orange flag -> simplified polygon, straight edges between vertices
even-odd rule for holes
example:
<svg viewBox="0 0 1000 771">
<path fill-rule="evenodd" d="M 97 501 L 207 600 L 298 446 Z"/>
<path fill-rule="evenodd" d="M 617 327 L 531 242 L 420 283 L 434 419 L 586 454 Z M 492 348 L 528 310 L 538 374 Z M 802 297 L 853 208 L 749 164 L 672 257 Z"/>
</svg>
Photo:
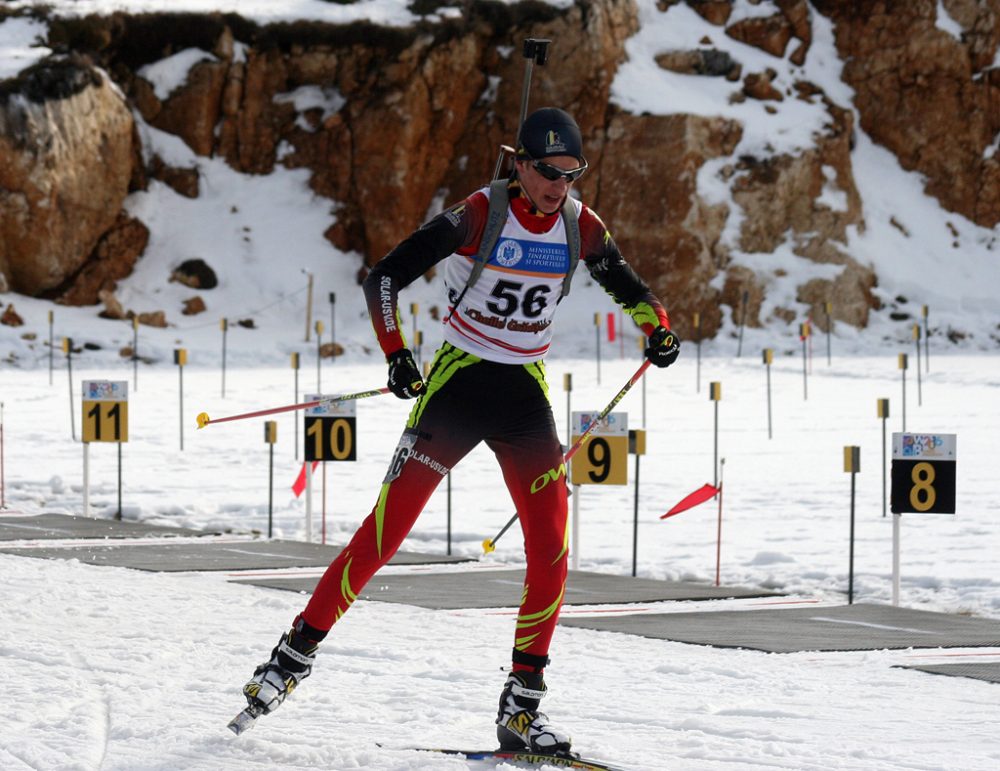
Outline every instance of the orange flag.
<svg viewBox="0 0 1000 771">
<path fill-rule="evenodd" d="M 300 497 L 306 486 L 306 464 L 304 461 L 300 472 L 296 480 L 292 486 L 292 490 L 296 497 Z M 319 462 L 314 460 L 312 468 L 314 472 Z"/>
<path fill-rule="evenodd" d="M 705 485 L 687 496 L 680 501 L 665 514 L 661 516 L 661 520 L 672 516 L 694 507 L 710 499 L 721 491 L 721 484 L 718 488 L 710 484 Z"/>
</svg>

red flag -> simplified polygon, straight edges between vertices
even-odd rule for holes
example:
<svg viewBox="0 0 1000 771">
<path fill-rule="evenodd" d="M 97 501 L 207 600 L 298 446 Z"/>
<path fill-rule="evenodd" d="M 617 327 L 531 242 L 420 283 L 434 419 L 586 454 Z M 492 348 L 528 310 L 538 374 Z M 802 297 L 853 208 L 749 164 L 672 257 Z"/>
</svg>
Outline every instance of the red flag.
<svg viewBox="0 0 1000 771">
<path fill-rule="evenodd" d="M 721 484 L 718 488 L 710 484 L 705 484 L 704 486 L 685 497 L 680 501 L 665 514 L 661 516 L 661 520 L 667 518 L 694 507 L 710 499 L 721 491 Z"/>
<path fill-rule="evenodd" d="M 291 488 L 296 497 L 300 497 L 306 486 L 306 463 L 304 462 L 297 478 Z M 314 461 L 312 467 L 314 473 L 318 463 L 318 461 Z"/>
<path fill-rule="evenodd" d="M 615 319 L 613 313 L 607 313 L 607 334 L 609 342 L 614 342 L 616 338 Z"/>
</svg>

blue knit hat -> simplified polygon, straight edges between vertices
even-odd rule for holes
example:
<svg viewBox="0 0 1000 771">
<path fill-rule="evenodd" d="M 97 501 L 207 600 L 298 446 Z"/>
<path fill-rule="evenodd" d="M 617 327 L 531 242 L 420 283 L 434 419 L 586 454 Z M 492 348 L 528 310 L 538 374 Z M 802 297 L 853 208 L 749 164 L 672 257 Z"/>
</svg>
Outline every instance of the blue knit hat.
<svg viewBox="0 0 1000 771">
<path fill-rule="evenodd" d="M 566 112 L 560 109 L 548 107 L 537 110 L 527 117 L 521 128 L 518 145 L 518 158 L 528 157 L 538 159 L 554 156 L 572 156 L 584 162 L 581 132 L 575 120 Z"/>
</svg>

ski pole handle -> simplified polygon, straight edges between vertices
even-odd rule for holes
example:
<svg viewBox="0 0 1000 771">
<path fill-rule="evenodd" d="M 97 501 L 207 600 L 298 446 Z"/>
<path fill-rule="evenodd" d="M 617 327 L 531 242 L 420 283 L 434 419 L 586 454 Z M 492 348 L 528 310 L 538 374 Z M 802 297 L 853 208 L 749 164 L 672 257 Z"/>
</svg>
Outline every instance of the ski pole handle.
<svg viewBox="0 0 1000 771">
<path fill-rule="evenodd" d="M 651 364 L 649 360 L 645 361 L 605 408 L 588 425 L 584 432 L 563 456 L 563 461 L 568 462 L 590 437 L 592 433 L 600 423 L 620 402 L 636 382 L 640 379 Z M 483 545 L 484 553 L 488 554 L 494 551 L 498 540 L 516 521 L 518 515 L 516 511 L 494 538 L 484 540 Z"/>
<path fill-rule="evenodd" d="M 222 418 L 212 419 L 204 412 L 197 414 L 198 429 L 204 428 L 206 425 L 269 415 L 284 412 L 303 409 L 345 401 L 361 399 L 388 393 L 390 389 L 386 387 L 365 391 L 328 397 L 317 400 L 278 407 L 230 416 Z"/>
</svg>

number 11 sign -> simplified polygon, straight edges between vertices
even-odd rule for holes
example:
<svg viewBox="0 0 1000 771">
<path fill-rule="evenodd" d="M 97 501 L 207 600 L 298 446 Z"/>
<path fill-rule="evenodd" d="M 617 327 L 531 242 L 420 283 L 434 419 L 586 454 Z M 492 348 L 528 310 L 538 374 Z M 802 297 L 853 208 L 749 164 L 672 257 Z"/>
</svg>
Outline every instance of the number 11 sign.
<svg viewBox="0 0 1000 771">
<path fill-rule="evenodd" d="M 128 390 L 126 381 L 83 380 L 82 409 L 82 442 L 128 442 Z"/>
</svg>

